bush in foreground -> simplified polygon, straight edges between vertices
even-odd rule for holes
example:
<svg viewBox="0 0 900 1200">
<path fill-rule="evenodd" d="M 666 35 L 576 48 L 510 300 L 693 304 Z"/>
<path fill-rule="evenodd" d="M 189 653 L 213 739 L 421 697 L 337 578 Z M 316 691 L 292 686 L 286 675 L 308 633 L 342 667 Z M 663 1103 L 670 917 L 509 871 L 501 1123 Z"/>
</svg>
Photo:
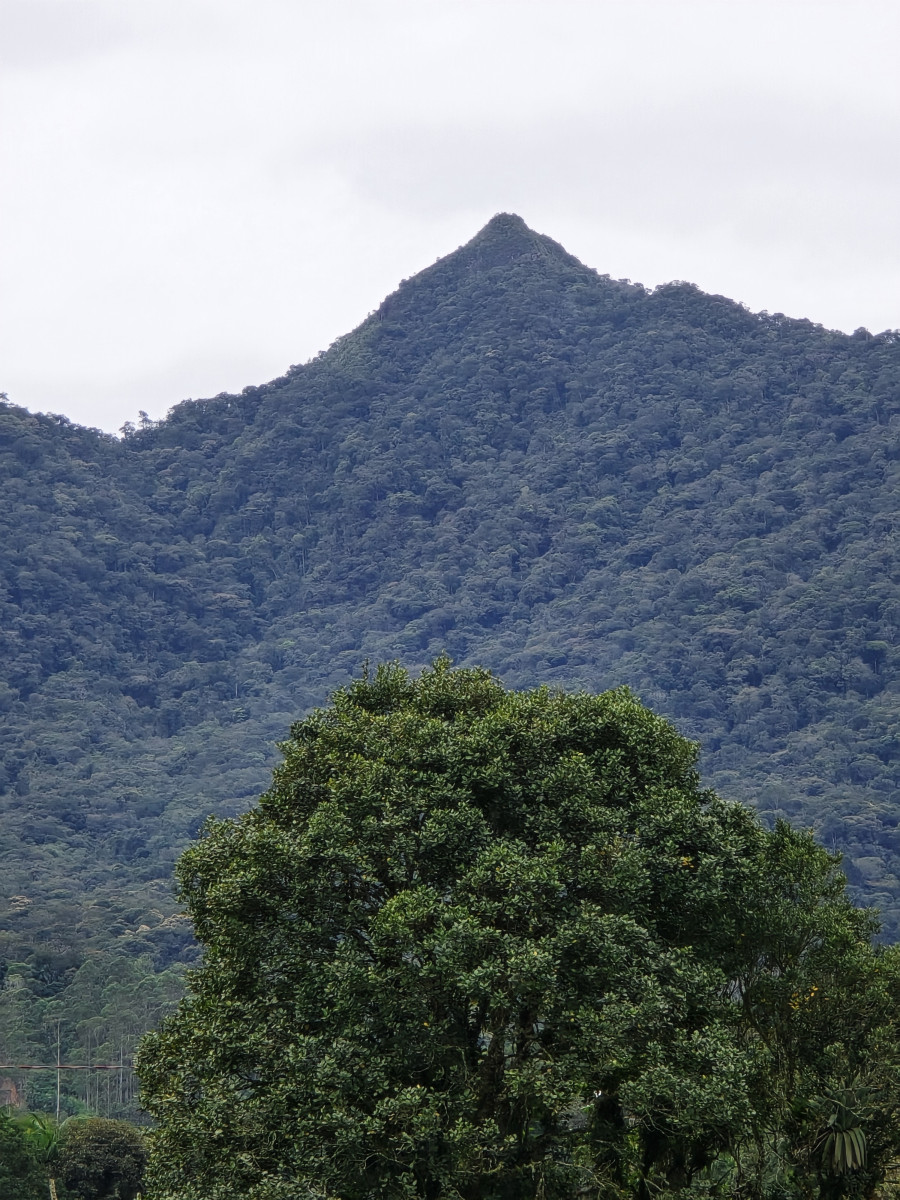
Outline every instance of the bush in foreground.
<svg viewBox="0 0 900 1200">
<path fill-rule="evenodd" d="M 140 1193 L 147 1154 L 144 1136 L 138 1128 L 125 1121 L 99 1118 L 69 1120 L 61 1127 L 56 1160 L 56 1172 L 67 1196 L 75 1200 L 133 1200 Z"/>
<path fill-rule="evenodd" d="M 30 1147 L 26 1133 L 9 1110 L 0 1108 L 0 1200 L 42 1200 L 46 1194 L 46 1186 L 37 1160 Z"/>
</svg>

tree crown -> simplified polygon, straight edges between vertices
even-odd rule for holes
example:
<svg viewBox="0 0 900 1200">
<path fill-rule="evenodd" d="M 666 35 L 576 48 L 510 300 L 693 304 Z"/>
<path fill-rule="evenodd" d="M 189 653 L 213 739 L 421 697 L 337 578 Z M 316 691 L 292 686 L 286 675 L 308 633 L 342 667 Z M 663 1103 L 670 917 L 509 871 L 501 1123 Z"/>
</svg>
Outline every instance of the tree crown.
<svg viewBox="0 0 900 1200">
<path fill-rule="evenodd" d="M 301 1187 L 350 1200 L 388 1196 L 564 1196 L 683 1186 L 758 1128 L 807 1094 L 810 1114 L 820 1110 L 836 1016 L 872 977 L 871 918 L 848 904 L 835 858 L 784 824 L 768 833 L 748 810 L 699 787 L 695 747 L 628 693 L 508 692 L 484 669 L 458 669 L 442 658 L 415 680 L 397 665 L 378 667 L 335 695 L 330 705 L 293 726 L 271 788 L 252 812 L 235 821 L 212 823 L 179 865 L 179 879 L 207 955 L 182 1011 L 145 1045 L 141 1067 L 147 1104 L 158 1120 L 156 1178 L 173 1195 L 296 1195 Z M 796 1138 L 800 1158 L 813 1144 L 808 1130 Z"/>
</svg>

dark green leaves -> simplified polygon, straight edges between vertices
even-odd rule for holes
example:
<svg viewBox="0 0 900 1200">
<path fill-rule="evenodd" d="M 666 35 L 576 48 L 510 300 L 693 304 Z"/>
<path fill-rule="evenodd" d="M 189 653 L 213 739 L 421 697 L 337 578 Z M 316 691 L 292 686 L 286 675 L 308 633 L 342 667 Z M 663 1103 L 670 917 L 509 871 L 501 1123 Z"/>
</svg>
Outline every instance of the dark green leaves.
<svg viewBox="0 0 900 1200">
<path fill-rule="evenodd" d="M 440 659 L 416 681 L 394 665 L 367 675 L 292 730 L 281 769 L 258 807 L 236 822 L 213 823 L 181 862 L 180 880 L 207 953 L 182 1010 L 145 1044 L 140 1065 L 146 1103 L 158 1122 L 154 1170 L 157 1189 L 169 1197 L 265 1195 L 268 1187 L 360 1200 L 388 1197 L 598 1195 L 645 1186 L 675 1191 L 758 1140 L 773 1135 L 809 1171 L 816 1127 L 791 1125 L 796 1089 L 822 1091 L 839 1066 L 867 1061 L 854 1039 L 869 1019 L 859 1000 L 873 975 L 869 919 L 847 904 L 832 858 L 787 826 L 767 834 L 749 813 L 697 787 L 694 747 L 627 694 L 507 693 L 483 670 L 456 670 Z M 829 1152 L 859 1165 L 857 1134 L 845 1129 Z M 843 1013 L 846 1034 L 822 1022 Z"/>
</svg>

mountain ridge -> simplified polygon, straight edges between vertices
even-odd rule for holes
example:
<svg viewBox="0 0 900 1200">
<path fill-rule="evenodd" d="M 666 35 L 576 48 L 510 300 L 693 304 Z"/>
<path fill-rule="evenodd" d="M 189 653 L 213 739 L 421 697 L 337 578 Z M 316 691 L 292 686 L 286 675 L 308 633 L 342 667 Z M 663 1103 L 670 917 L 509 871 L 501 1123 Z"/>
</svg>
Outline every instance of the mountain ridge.
<svg viewBox="0 0 900 1200">
<path fill-rule="evenodd" d="M 900 930 L 900 653 L 900 567 L 893 535 L 900 470 L 900 347 L 894 333 L 846 335 L 777 314 L 760 314 L 679 281 L 651 289 L 600 275 L 510 214 L 499 214 L 467 244 L 399 286 L 366 321 L 308 363 L 240 394 L 186 402 L 120 438 L 0 404 L 0 464 L 7 503 L 0 515 L 0 812 L 3 818 L 0 962 L 17 964 L 38 1040 L 44 1001 L 71 994 L 72 978 L 99 954 L 148 962 L 159 973 L 195 953 L 171 892 L 171 864 L 211 811 L 225 817 L 243 811 L 266 785 L 287 726 L 370 661 L 396 658 L 414 670 L 445 650 L 460 664 L 482 662 L 514 688 L 545 684 L 596 691 L 625 683 L 701 745 L 703 775 L 725 795 L 814 828 L 827 846 L 843 850 L 855 897 L 880 904 L 891 939 Z M 0 992 L 0 1038 L 12 1038 L 13 1019 Z M 40 956 L 54 946 L 56 977 Z"/>
</svg>

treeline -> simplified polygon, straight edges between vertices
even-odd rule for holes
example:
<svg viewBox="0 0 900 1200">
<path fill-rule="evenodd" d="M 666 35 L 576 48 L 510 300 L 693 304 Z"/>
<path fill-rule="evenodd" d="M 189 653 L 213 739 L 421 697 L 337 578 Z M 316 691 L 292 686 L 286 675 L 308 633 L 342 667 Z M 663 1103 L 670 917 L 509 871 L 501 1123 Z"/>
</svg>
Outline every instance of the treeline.
<svg viewBox="0 0 900 1200">
<path fill-rule="evenodd" d="M 56 952 L 40 944 L 21 962 L 7 963 L 0 1003 L 0 1102 L 39 1112 L 57 1112 L 57 1075 L 60 1083 L 59 1111 L 63 1117 L 92 1115 L 140 1121 L 141 1112 L 132 1062 L 140 1037 L 172 1011 L 184 988 L 184 968 L 180 963 L 161 971 L 155 970 L 151 959 L 97 951 L 80 956 L 70 947 Z M 17 1069 L 45 1063 L 47 1070 Z M 64 1067 L 60 1072 L 52 1069 L 58 1060 Z M 95 1069 L 70 1070 L 75 1064 Z"/>
<path fill-rule="evenodd" d="M 312 362 L 243 395 L 177 404 L 165 421 L 127 428 L 121 440 L 7 404 L 0 408 L 0 460 L 5 502 L 0 513 L 0 723 L 3 898 L 0 907 L 7 977 L 27 981 L 0 993 L 0 1023 L 13 1004 L 48 1002 L 35 986 L 42 953 L 114 965 L 120 955 L 163 973 L 197 953 L 171 894 L 171 866 L 210 812 L 227 817 L 245 809 L 265 785 L 288 725 L 371 658 L 419 666 L 446 649 L 457 662 L 484 662 L 515 688 L 543 681 L 594 690 L 625 683 L 704 746 L 703 773 L 721 792 L 813 829 L 829 849 L 841 850 L 855 899 L 880 906 L 889 939 L 900 929 L 897 634 L 900 612 L 894 514 L 900 464 L 900 347 L 895 333 L 843 335 L 779 315 L 757 314 L 680 282 L 652 290 L 595 274 L 514 218 L 498 217 L 464 248 L 402 285 L 364 325 Z M 54 965 L 58 998 L 67 995 L 75 974 Z"/>
</svg>

